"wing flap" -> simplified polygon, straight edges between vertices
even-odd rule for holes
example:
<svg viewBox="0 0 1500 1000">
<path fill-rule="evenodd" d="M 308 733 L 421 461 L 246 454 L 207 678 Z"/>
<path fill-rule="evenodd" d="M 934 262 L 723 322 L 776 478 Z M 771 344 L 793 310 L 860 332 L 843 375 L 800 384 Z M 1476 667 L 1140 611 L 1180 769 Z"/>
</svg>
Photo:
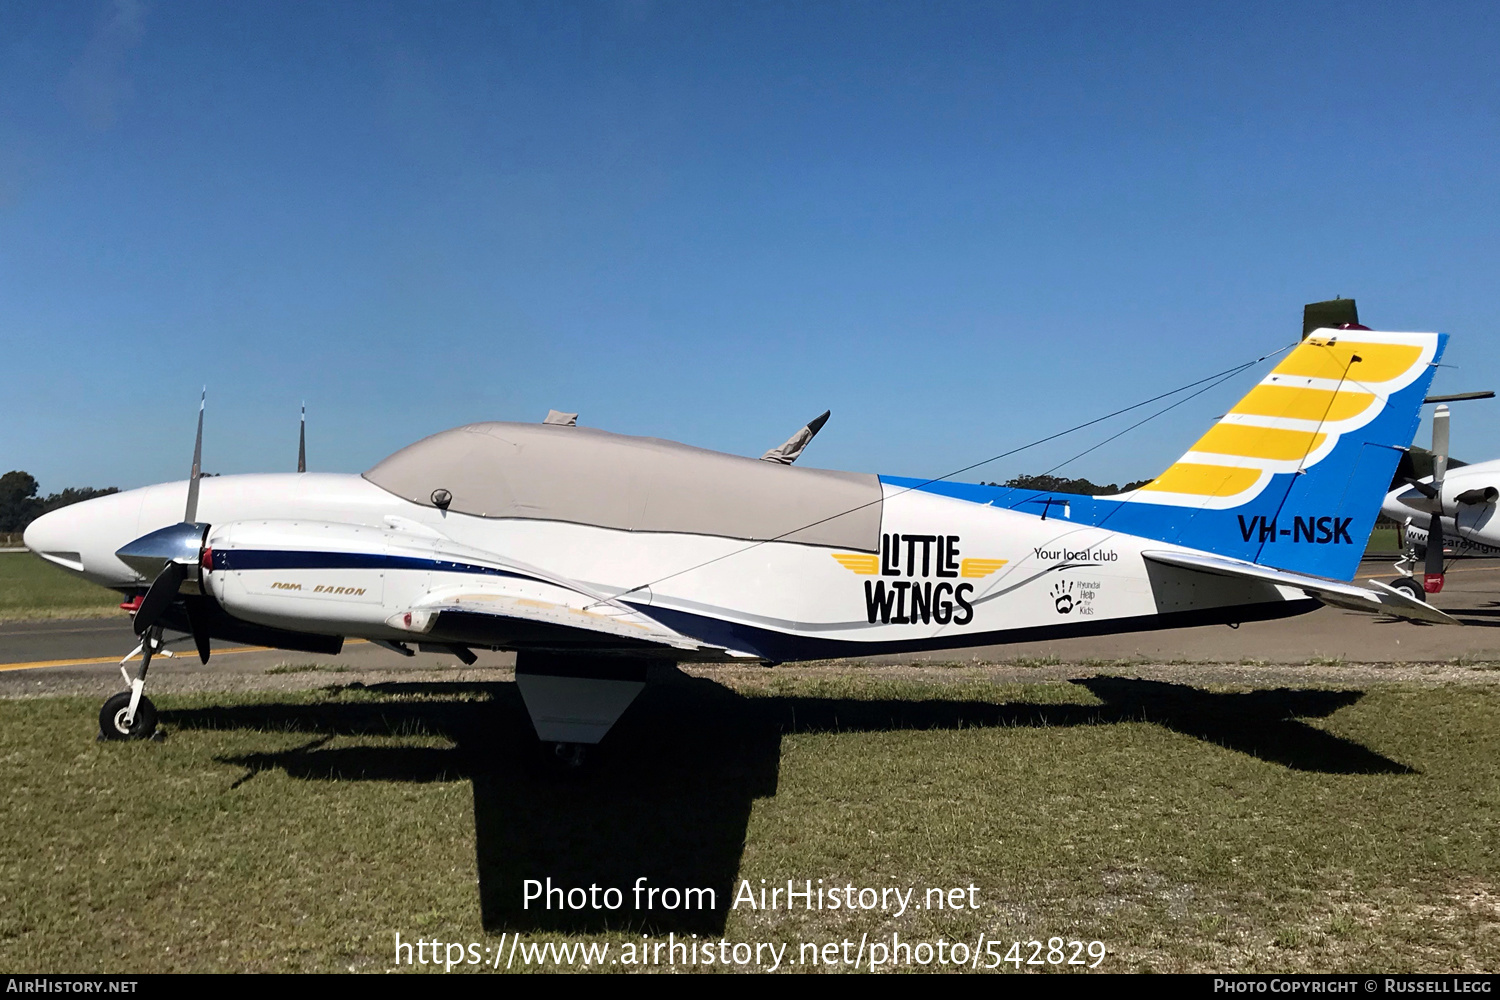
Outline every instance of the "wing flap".
<svg viewBox="0 0 1500 1000">
<path fill-rule="evenodd" d="M 1461 625 L 1460 621 L 1425 603 L 1375 580 L 1368 581 L 1378 588 L 1374 590 L 1355 584 L 1329 580 L 1204 553 L 1177 551 L 1144 551 L 1141 556 L 1146 560 L 1169 566 L 1213 575 L 1250 580 L 1299 589 L 1326 604 L 1350 610 L 1376 614 L 1387 614 L 1405 619 L 1438 624 Z"/>
<path fill-rule="evenodd" d="M 668 628 L 638 612 L 618 604 L 601 605 L 582 592 L 558 588 L 560 600 L 548 600 L 529 594 L 507 593 L 490 586 L 483 590 L 469 589 L 461 593 L 436 593 L 418 606 L 387 618 L 387 624 L 431 641 L 506 648 L 583 653 L 605 656 L 653 656 L 683 660 L 730 660 L 759 659 L 752 654 L 712 646 Z"/>
</svg>

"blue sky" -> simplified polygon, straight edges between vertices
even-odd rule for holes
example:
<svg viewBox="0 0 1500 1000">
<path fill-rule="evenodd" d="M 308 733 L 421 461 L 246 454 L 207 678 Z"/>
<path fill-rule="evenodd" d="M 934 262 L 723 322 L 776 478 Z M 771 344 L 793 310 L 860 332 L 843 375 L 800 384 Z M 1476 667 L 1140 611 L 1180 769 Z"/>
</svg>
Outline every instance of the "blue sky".
<svg viewBox="0 0 1500 1000">
<path fill-rule="evenodd" d="M 934 476 L 1291 343 L 1304 301 L 1354 295 L 1369 325 L 1453 334 L 1440 391 L 1499 387 L 1496 266 L 1500 247 L 1500 8 L 1488 5 L 983 3 L 200 4 L 117 0 L 63 4 L 9 0 L 0 7 L 0 340 L 7 376 L 0 402 L 0 467 L 31 470 L 46 492 L 73 485 L 135 486 L 187 474 L 198 390 L 209 387 L 205 467 L 219 473 L 294 469 L 297 407 L 308 401 L 310 467 L 355 473 L 420 436 L 476 419 L 540 420 L 549 407 L 580 412 L 588 425 L 758 456 L 826 407 L 834 417 L 802 460 L 808 465 Z M 1102 482 L 1148 477 L 1170 463 L 1256 376 L 1248 374 L 1061 470 Z M 1499 402 L 1457 410 L 1453 450 L 1471 459 L 1500 456 Z M 992 480 L 1048 468 L 1123 424 L 1000 461 L 965 478 Z"/>
</svg>

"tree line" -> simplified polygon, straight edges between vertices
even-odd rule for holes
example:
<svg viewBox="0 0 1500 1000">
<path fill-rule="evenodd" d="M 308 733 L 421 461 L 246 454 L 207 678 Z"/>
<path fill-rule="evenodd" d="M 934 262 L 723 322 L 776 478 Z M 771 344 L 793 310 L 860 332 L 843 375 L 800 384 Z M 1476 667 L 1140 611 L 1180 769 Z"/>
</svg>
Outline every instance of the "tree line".
<svg viewBox="0 0 1500 1000">
<path fill-rule="evenodd" d="M 1132 491 L 1148 484 L 1152 479 L 1131 482 L 1119 487 L 1115 484 L 1098 485 L 1084 478 L 1068 479 L 1050 475 L 1019 475 L 1001 484 L 982 484 L 989 485 L 1077 495 L 1106 496 Z"/>
<path fill-rule="evenodd" d="M 0 533 L 20 533 L 34 520 L 50 511 L 78 502 L 118 492 L 116 487 L 98 489 L 90 487 L 70 488 L 45 496 L 39 495 L 39 484 L 33 476 L 23 471 L 10 471 L 0 476 Z"/>
</svg>

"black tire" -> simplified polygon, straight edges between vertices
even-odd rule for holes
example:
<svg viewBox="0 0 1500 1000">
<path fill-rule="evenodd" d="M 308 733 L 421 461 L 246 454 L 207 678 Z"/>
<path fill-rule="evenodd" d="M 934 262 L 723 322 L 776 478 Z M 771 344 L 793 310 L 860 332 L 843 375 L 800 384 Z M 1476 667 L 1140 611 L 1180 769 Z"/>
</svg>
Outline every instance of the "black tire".
<svg viewBox="0 0 1500 1000">
<path fill-rule="evenodd" d="M 566 744 L 536 740 L 531 743 L 531 750 L 527 758 L 533 774 L 542 781 L 567 783 L 587 781 L 596 769 L 596 757 L 575 744 Z"/>
<path fill-rule="evenodd" d="M 1424 586 L 1418 581 L 1411 577 L 1402 577 L 1392 582 L 1390 586 L 1394 589 L 1401 591 L 1409 596 L 1421 601 L 1426 602 L 1426 594 Z"/>
<path fill-rule="evenodd" d="M 139 701 L 133 722 L 128 728 L 123 725 L 123 717 L 129 706 L 131 691 L 123 691 L 109 698 L 102 707 L 99 718 L 101 737 L 108 740 L 149 739 L 157 729 L 157 712 L 152 702 L 143 695 Z"/>
<path fill-rule="evenodd" d="M 582 768 L 587 758 L 587 745 L 575 743 L 554 743 L 553 748 L 553 755 L 559 766 L 565 769 L 575 771 Z"/>
</svg>

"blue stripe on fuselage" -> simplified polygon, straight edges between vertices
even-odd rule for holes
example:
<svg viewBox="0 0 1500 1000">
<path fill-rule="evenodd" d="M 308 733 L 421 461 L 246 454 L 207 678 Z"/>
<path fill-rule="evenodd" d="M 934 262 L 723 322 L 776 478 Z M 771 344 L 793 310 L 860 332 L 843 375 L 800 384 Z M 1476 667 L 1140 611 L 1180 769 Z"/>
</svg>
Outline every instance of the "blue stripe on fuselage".
<svg viewBox="0 0 1500 1000">
<path fill-rule="evenodd" d="M 285 550 L 217 549 L 212 552 L 212 569 L 233 571 L 279 569 L 368 569 L 449 572 L 532 580 L 537 578 L 513 572 L 475 564 L 428 558 L 371 553 Z"/>
</svg>

